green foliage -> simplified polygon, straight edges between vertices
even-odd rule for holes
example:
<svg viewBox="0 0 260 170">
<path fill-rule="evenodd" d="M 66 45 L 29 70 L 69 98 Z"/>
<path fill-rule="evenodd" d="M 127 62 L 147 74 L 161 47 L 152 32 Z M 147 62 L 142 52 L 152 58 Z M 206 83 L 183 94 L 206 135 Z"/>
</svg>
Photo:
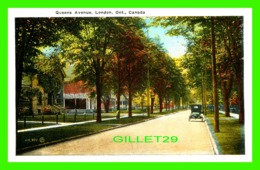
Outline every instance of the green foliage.
<svg viewBox="0 0 260 170">
<path fill-rule="evenodd" d="M 77 19 L 81 26 L 79 30 L 79 34 L 69 34 L 65 32 L 61 41 L 64 55 L 68 61 L 74 64 L 74 72 L 76 76 L 74 80 L 82 80 L 89 86 L 96 86 L 96 92 L 98 100 L 102 95 L 103 101 L 109 100 L 112 88 L 116 86 L 115 83 L 121 81 L 121 88 L 126 87 L 130 88 L 132 90 L 140 88 L 141 85 L 140 80 L 144 78 L 145 69 L 144 58 L 145 53 L 144 46 L 141 41 L 142 41 L 140 30 L 143 25 L 141 18 L 85 18 L 83 19 Z M 122 66 L 120 70 L 116 68 L 117 63 L 114 59 L 115 56 L 122 56 L 123 59 L 120 61 Z M 113 70 L 120 71 L 122 75 L 119 80 L 116 74 L 113 74 Z"/>
<path fill-rule="evenodd" d="M 35 68 L 37 71 L 37 75 L 39 83 L 44 89 L 46 93 L 56 93 L 62 88 L 64 75 L 62 65 L 58 56 L 51 56 L 50 58 L 42 56 L 39 56 L 35 61 Z"/>
<path fill-rule="evenodd" d="M 185 97 L 187 94 L 186 87 L 186 83 L 181 72 L 181 69 L 176 65 L 176 61 L 173 59 L 168 55 L 166 53 L 159 41 L 158 40 L 154 43 L 150 41 L 149 48 L 149 52 L 150 56 L 149 60 L 150 72 L 151 77 L 150 75 L 151 86 L 153 90 L 159 97 L 159 102 L 161 106 L 162 104 L 162 100 L 165 99 L 169 100 L 172 99 L 177 99 L 175 104 L 178 104 L 177 100 L 178 101 L 180 97 Z"/>
<path fill-rule="evenodd" d="M 187 73 L 187 77 L 188 83 L 191 88 L 201 88 L 202 76 L 206 84 L 206 88 L 209 92 L 211 88 L 211 24 L 210 17 L 203 16 L 199 17 L 181 17 L 178 16 L 174 17 L 154 17 L 151 23 L 152 26 L 161 26 L 167 28 L 169 36 L 184 36 L 188 41 L 188 47 L 187 54 L 183 57 L 182 62 L 182 67 L 186 69 Z M 217 66 L 218 82 L 220 84 L 224 81 L 228 81 L 228 85 L 229 83 L 232 88 L 232 78 L 235 77 L 239 82 L 243 76 L 243 18 L 238 16 L 234 17 L 213 17 L 216 23 L 215 27 L 216 47 Z M 241 84 L 237 83 L 236 86 L 241 86 Z"/>
<path fill-rule="evenodd" d="M 34 64 L 34 59 L 37 55 L 41 53 L 39 49 L 40 46 L 44 46 L 51 45 L 57 41 L 59 37 L 57 32 L 60 27 L 56 20 L 53 18 L 16 18 L 15 23 L 16 33 L 15 31 L 16 37 L 16 65 L 17 69 L 21 72 L 26 72 L 28 73 L 33 72 L 34 67 L 33 62 Z"/>
<path fill-rule="evenodd" d="M 20 106 L 23 105 L 22 101 L 24 96 L 24 92 L 22 90 L 22 79 L 24 75 L 31 77 L 37 74 L 41 77 L 41 83 L 46 89 L 46 91 L 51 92 L 57 91 L 56 85 L 62 83 L 57 80 L 57 75 L 54 75 L 53 69 L 61 69 L 60 64 L 57 68 L 57 63 L 54 65 L 49 63 L 46 59 L 43 64 L 39 65 L 38 58 L 41 53 L 41 48 L 47 47 L 58 46 L 56 44 L 60 37 L 60 33 L 65 29 L 72 32 L 70 23 L 75 30 L 77 23 L 72 24 L 73 19 L 55 18 L 15 18 L 15 36 L 16 58 L 16 112 L 18 115 Z M 31 102 L 33 96 L 28 96 Z M 31 105 L 30 111 L 32 107 Z"/>
</svg>

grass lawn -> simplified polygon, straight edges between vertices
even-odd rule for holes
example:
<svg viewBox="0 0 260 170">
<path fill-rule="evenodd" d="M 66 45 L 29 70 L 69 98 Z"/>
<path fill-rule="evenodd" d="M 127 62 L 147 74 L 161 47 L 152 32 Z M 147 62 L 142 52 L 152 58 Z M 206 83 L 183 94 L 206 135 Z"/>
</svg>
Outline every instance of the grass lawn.
<svg viewBox="0 0 260 170">
<path fill-rule="evenodd" d="M 244 129 L 244 125 L 239 124 L 237 119 L 230 117 L 225 117 L 224 114 L 220 114 L 219 117 L 219 122 L 220 132 L 215 133 L 222 151 L 222 154 L 227 155 L 234 155 L 245 154 L 245 137 L 243 129 Z M 212 113 L 208 113 L 207 116 L 213 125 L 213 119 L 214 115 Z"/>
<path fill-rule="evenodd" d="M 89 123 L 59 127 L 34 131 L 21 132 L 17 134 L 17 152 L 18 154 L 24 151 L 32 149 L 54 143 L 59 142 L 77 137 L 85 136 L 115 127 L 118 127 L 123 125 L 136 123 L 167 114 L 174 113 L 171 111 L 166 111 L 168 112 L 150 114 L 150 117 L 139 115 L 141 116 L 135 116 L 131 118 L 121 118 L 117 120 L 116 119 L 110 120 L 105 120 L 100 123 L 92 122 L 94 123 Z M 27 122 L 26 128 L 39 127 L 41 126 L 41 116 L 34 116 L 34 121 L 38 121 L 38 125 L 37 123 L 32 124 L 31 122 Z M 53 122 L 53 124 L 56 124 L 56 115 L 44 115 L 44 121 Z M 93 120 L 93 116 L 89 115 L 83 116 L 85 115 L 77 115 L 77 121 Z M 66 115 L 66 122 L 74 122 L 74 115 Z M 111 113 L 112 114 L 104 114 L 101 118 L 111 117 L 115 117 L 115 114 Z M 24 125 L 23 122 L 18 123 L 19 128 L 24 129 Z M 63 116 L 59 114 L 59 122 L 63 122 Z M 32 120 L 32 117 L 27 117 L 27 121 Z M 43 125 L 52 125 L 52 123 L 48 124 L 47 123 Z M 21 117 L 21 121 L 23 120 Z"/>
<path fill-rule="evenodd" d="M 122 118 L 118 120 L 115 119 L 113 120 L 102 121 L 101 123 L 96 123 L 96 122 L 77 125 L 73 125 L 48 129 L 39 130 L 35 131 L 21 132 L 17 134 L 17 152 L 18 154 L 23 151 L 32 149 L 36 147 L 48 145 L 49 144 L 58 142 L 66 140 L 72 138 L 83 136 L 91 134 L 114 127 L 118 127 L 125 124 L 130 124 L 143 121 L 147 119 L 149 119 L 157 116 L 152 116 L 149 118 L 146 116 L 137 116 L 139 117 L 126 118 Z"/>
<path fill-rule="evenodd" d="M 74 137 L 81 136 L 89 134 L 108 128 L 112 127 L 111 125 L 103 126 L 98 125 L 100 124 L 94 123 L 87 123 L 89 124 L 76 125 L 54 128 L 50 129 L 46 129 L 34 131 L 24 132 L 18 133 L 17 138 L 18 142 L 17 143 L 17 150 L 18 152 L 26 148 L 32 148 L 39 145 L 42 145 L 54 142 L 56 142 Z"/>
<path fill-rule="evenodd" d="M 24 129 L 32 128 L 36 127 L 47 126 L 51 125 L 56 124 L 57 118 L 58 118 L 58 123 L 63 122 L 69 123 L 87 121 L 92 120 L 96 120 L 96 114 L 90 114 L 82 115 L 84 114 L 81 114 L 77 115 L 67 115 L 58 115 L 58 117 L 56 117 L 56 115 L 44 115 L 42 119 L 42 115 L 28 116 L 24 117 L 22 116 L 17 119 L 21 122 L 18 124 L 18 128 L 19 130 Z M 161 113 L 158 112 L 158 110 L 155 110 L 155 113 L 150 115 L 152 117 L 162 115 L 170 114 L 174 112 L 177 112 L 178 110 L 171 111 L 173 110 L 164 111 Z M 114 112 L 110 112 L 112 113 L 103 113 L 101 114 L 102 118 L 111 118 L 116 117 L 116 113 Z M 145 111 L 137 110 L 133 110 L 132 114 L 139 114 L 145 116 L 146 114 L 146 112 Z M 121 116 L 125 116 L 128 115 L 128 111 L 126 110 L 121 110 Z M 43 118 L 44 122 L 48 122 L 49 123 L 44 123 L 44 125 L 42 125 L 42 120 Z M 24 120 L 26 120 L 26 124 L 24 127 Z M 32 123 L 28 121 L 35 121 L 35 123 Z M 53 122 L 53 124 L 50 123 Z"/>
</svg>

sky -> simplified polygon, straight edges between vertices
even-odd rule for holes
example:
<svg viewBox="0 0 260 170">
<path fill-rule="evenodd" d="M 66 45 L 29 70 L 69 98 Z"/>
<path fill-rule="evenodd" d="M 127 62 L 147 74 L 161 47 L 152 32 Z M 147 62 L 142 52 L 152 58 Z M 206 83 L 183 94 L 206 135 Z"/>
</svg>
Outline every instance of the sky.
<svg viewBox="0 0 260 170">
<path fill-rule="evenodd" d="M 172 58 L 176 58 L 181 56 L 185 54 L 186 50 L 186 39 L 182 36 L 170 36 L 166 35 L 167 28 L 164 28 L 160 26 L 156 27 L 148 27 L 148 33 L 147 30 L 144 30 L 147 34 L 148 37 L 153 38 L 158 38 L 159 36 L 160 41 L 163 45 L 163 46 L 167 51 Z M 48 58 L 49 56 L 55 52 L 57 52 L 61 49 L 59 47 L 57 48 L 47 48 L 43 51 Z M 151 21 L 151 19 L 146 19 L 145 21 L 148 25 Z"/>
<path fill-rule="evenodd" d="M 182 36 L 170 36 L 166 35 L 166 33 L 167 29 L 162 27 L 149 27 L 148 30 L 148 37 L 153 38 L 160 38 L 160 42 L 164 45 L 163 46 L 168 52 L 171 57 L 175 58 L 185 54 L 186 50 L 186 39 Z"/>
</svg>

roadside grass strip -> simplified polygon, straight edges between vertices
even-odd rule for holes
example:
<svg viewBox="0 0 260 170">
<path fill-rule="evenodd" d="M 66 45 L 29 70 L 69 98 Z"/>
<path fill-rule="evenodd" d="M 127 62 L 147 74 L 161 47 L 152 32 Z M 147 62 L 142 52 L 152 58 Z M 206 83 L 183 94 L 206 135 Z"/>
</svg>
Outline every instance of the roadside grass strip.
<svg viewBox="0 0 260 170">
<path fill-rule="evenodd" d="M 157 117 L 155 116 L 151 117 L 143 116 L 137 116 L 129 118 L 113 119 L 105 120 L 100 123 L 92 122 L 85 122 L 66 125 L 63 125 L 58 127 L 48 128 L 44 128 L 37 130 L 20 131 L 17 135 L 17 154 L 40 147 L 64 141 L 81 137 L 93 134 L 104 131 L 123 126 L 141 122 Z"/>
<path fill-rule="evenodd" d="M 120 119 L 116 119 L 114 114 L 106 114 L 102 115 L 103 121 L 100 123 L 96 123 L 91 114 L 86 116 L 82 115 L 78 117 L 76 122 L 73 122 L 74 119 L 72 115 L 66 116 L 65 122 L 61 120 L 63 120 L 62 115 L 59 115 L 59 122 L 57 125 L 54 120 L 54 115 L 48 115 L 44 118 L 45 122 L 43 126 L 41 123 L 41 116 L 35 116 L 32 120 L 32 117 L 27 118 L 26 127 L 24 127 L 24 123 L 22 119 L 18 121 L 18 126 L 17 141 L 16 150 L 18 155 L 21 153 L 41 147 L 73 139 L 90 135 L 109 130 L 120 127 L 122 127 L 142 122 L 159 117 L 166 115 L 172 114 L 177 112 L 177 110 L 173 111 L 168 110 L 162 113 L 157 112 L 148 116 L 142 113 L 135 113 L 130 119 L 126 114 L 122 114 Z"/>
<path fill-rule="evenodd" d="M 229 117 L 224 117 L 226 116 L 220 114 L 219 117 L 219 122 L 220 132 L 215 133 L 217 139 L 221 149 L 221 154 L 226 155 L 238 155 L 245 154 L 245 142 L 244 125 L 239 124 L 239 123 L 237 118 Z M 214 115 L 211 113 L 207 114 L 207 116 L 212 124 L 213 124 L 213 119 Z"/>
</svg>

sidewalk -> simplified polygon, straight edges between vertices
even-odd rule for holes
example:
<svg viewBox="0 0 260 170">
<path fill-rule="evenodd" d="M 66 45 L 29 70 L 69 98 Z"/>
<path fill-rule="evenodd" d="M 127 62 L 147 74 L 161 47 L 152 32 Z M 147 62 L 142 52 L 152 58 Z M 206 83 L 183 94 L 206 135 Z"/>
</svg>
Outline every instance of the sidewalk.
<svg viewBox="0 0 260 170">
<path fill-rule="evenodd" d="M 54 125 L 47 126 L 41 127 L 31 128 L 18 130 L 18 133 L 34 131 L 46 129 L 58 128 L 61 127 L 77 125 L 89 123 L 96 122 L 96 120 L 90 120 L 86 121 L 72 123 L 68 123 L 60 122 L 58 124 Z M 109 118 L 103 118 L 102 121 L 111 120 L 112 120 L 116 119 L 116 115 L 115 117 Z M 148 113 L 145 113 L 141 114 L 143 113 L 139 114 L 134 114 L 131 116 L 142 116 L 144 115 Z M 125 115 L 123 116 L 119 117 L 121 118 L 125 118 L 129 116 Z M 37 122 L 37 123 L 40 121 L 26 121 L 31 123 L 33 122 Z M 48 121 L 44 122 L 44 123 L 49 124 L 47 123 L 52 123 L 52 124 L 55 122 L 46 122 Z M 24 121 L 20 121 L 18 122 L 22 122 Z"/>
<path fill-rule="evenodd" d="M 239 114 L 233 113 L 230 112 L 230 116 L 235 118 L 238 119 L 239 118 Z M 223 111 L 219 111 L 219 113 L 225 114 L 225 112 Z"/>
</svg>

